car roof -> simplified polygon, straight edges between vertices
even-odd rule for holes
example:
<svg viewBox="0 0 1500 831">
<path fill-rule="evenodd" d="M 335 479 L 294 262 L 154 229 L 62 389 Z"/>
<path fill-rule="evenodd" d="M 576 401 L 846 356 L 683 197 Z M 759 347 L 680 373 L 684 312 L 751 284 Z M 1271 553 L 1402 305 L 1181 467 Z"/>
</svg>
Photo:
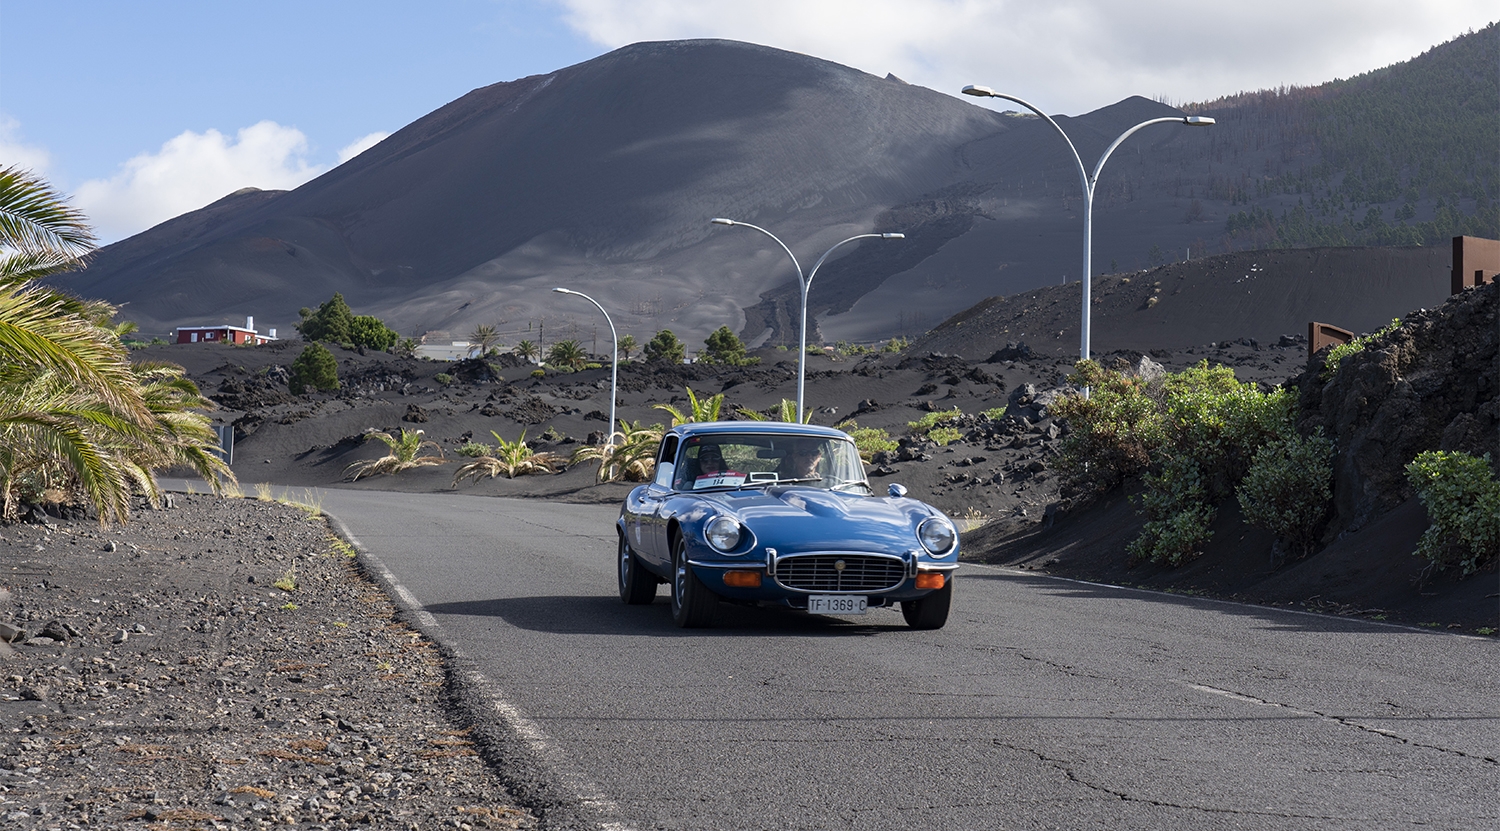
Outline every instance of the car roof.
<svg viewBox="0 0 1500 831">
<path fill-rule="evenodd" d="M 685 438 L 701 435 L 740 434 L 767 435 L 779 436 L 791 435 L 850 440 L 849 436 L 842 431 L 825 426 L 779 422 L 733 421 L 684 423 L 671 429 L 668 434 L 676 434 Z"/>
</svg>

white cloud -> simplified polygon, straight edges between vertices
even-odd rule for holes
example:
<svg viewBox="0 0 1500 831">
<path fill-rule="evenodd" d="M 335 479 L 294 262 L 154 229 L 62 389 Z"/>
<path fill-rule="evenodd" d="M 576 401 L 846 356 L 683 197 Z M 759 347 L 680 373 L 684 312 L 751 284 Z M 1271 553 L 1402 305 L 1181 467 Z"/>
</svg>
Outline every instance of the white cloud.
<svg viewBox="0 0 1500 831">
<path fill-rule="evenodd" d="M 373 132 L 351 143 L 340 150 L 338 154 L 337 164 L 342 164 L 357 156 L 387 138 L 391 134 L 384 132 Z"/>
<path fill-rule="evenodd" d="M 75 204 L 92 218 L 102 241 L 121 239 L 188 211 L 198 209 L 240 188 L 293 189 L 323 172 L 327 168 L 307 162 L 308 143 L 301 131 L 266 120 L 239 130 L 233 139 L 213 129 L 200 134 L 188 130 L 165 143 L 157 153 L 142 153 L 125 162 L 112 178 L 89 180 L 77 189 Z"/>
<path fill-rule="evenodd" d="M 9 167 L 14 166 L 29 170 L 36 175 L 45 175 L 51 163 L 51 155 L 45 148 L 25 143 L 20 136 L 20 123 L 12 118 L 0 115 L 0 167 Z"/>
<path fill-rule="evenodd" d="M 1200 0 L 1060 0 L 1043 4 L 1028 0 L 761 0 L 755 3 L 706 3 L 701 0 L 560 0 L 568 25 L 600 45 L 615 47 L 638 41 L 717 37 L 758 43 L 836 61 L 880 76 L 890 71 L 908 81 L 955 95 L 967 83 L 985 85 L 1026 98 L 1050 113 L 1079 114 L 1133 95 L 1164 96 L 1175 101 L 1207 100 L 1242 91 L 1289 85 L 1308 85 L 1364 72 L 1407 59 L 1497 17 L 1492 0 L 1262 0 L 1254 3 L 1205 3 Z"/>
</svg>

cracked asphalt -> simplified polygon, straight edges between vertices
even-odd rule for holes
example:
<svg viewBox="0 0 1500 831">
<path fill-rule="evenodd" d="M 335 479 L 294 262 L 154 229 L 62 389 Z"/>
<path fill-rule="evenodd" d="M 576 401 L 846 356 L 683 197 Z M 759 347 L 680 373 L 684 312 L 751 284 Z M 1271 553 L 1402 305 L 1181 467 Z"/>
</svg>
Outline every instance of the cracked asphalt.
<svg viewBox="0 0 1500 831">
<path fill-rule="evenodd" d="M 671 625 L 665 586 L 652 607 L 626 607 L 615 595 L 612 524 L 617 508 L 471 497 L 330 490 L 322 502 L 400 587 L 418 622 L 448 645 L 466 706 L 489 723 L 487 757 L 545 828 L 687 829 L 818 828 L 861 829 L 963 828 L 1258 829 L 1480 828 L 1500 826 L 1500 644 L 1488 639 L 1062 580 L 971 564 L 961 570 L 950 624 L 937 632 L 910 632 L 896 611 L 874 610 L 864 617 L 819 618 L 773 609 L 724 608 L 717 628 L 686 633 Z"/>
</svg>

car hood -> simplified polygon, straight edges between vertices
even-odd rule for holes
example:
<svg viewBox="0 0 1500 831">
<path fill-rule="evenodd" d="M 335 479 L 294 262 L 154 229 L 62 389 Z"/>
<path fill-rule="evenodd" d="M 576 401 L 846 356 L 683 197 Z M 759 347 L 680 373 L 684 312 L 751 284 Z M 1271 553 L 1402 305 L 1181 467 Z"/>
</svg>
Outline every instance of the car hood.
<svg viewBox="0 0 1500 831">
<path fill-rule="evenodd" d="M 804 551 L 845 550 L 899 553 L 921 549 L 914 532 L 922 519 L 939 514 L 924 503 L 912 499 L 847 494 L 812 488 L 791 486 L 719 492 L 701 495 L 706 502 L 720 508 L 724 514 L 735 517 L 755 534 L 760 545 L 774 547 L 784 554 Z"/>
</svg>

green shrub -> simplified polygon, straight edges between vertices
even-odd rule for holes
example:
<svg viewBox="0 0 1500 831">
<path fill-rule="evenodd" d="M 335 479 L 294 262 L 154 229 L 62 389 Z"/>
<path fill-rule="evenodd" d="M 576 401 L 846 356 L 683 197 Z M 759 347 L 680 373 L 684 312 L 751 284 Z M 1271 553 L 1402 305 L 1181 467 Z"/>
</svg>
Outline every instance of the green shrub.
<svg viewBox="0 0 1500 831">
<path fill-rule="evenodd" d="M 882 352 L 889 353 L 898 353 L 906 349 L 909 344 L 908 338 L 900 337 L 894 337 L 882 347 Z"/>
<path fill-rule="evenodd" d="M 908 422 L 908 426 L 912 434 L 931 438 L 931 433 L 934 428 L 945 422 L 960 418 L 964 415 L 956 405 L 952 410 L 932 412 L 925 415 L 917 421 Z"/>
<path fill-rule="evenodd" d="M 438 373 L 434 376 L 434 380 L 441 385 L 444 386 L 450 385 L 453 381 L 453 376 L 447 373 Z"/>
<path fill-rule="evenodd" d="M 1141 536 L 1128 547 L 1133 557 L 1177 565 L 1197 555 L 1208 541 L 1218 502 L 1232 495 L 1259 447 L 1294 437 L 1295 390 L 1284 389 L 1263 393 L 1256 384 L 1237 382 L 1231 369 L 1204 363 L 1166 377 L 1158 385 L 1103 369 L 1091 361 L 1080 361 L 1070 380 L 1091 390 L 1090 397 L 1066 396 L 1052 407 L 1057 416 L 1067 420 L 1072 431 L 1064 441 L 1058 466 L 1072 485 L 1087 490 L 1108 490 L 1131 476 L 1142 475 L 1145 487 L 1142 500 L 1146 522 Z"/>
<path fill-rule="evenodd" d="M 384 351 L 392 349 L 400 339 L 399 333 L 389 328 L 380 318 L 366 315 L 357 315 L 352 318 L 349 333 L 349 340 L 356 346 L 362 346 Z"/>
<path fill-rule="evenodd" d="M 322 391 L 331 391 L 339 388 L 339 381 L 337 375 L 337 361 L 329 350 L 318 343 L 314 342 L 306 347 L 294 361 L 290 369 L 289 386 L 294 394 L 303 394 L 307 386 Z"/>
<path fill-rule="evenodd" d="M 854 441 L 861 458 L 869 463 L 876 452 L 895 451 L 898 446 L 897 442 L 891 439 L 885 429 L 875 428 L 861 428 L 853 419 L 838 424 L 837 428 L 849 434 Z"/>
<path fill-rule="evenodd" d="M 1197 557 L 1212 535 L 1210 527 L 1218 512 L 1210 502 L 1202 470 L 1188 458 L 1177 458 L 1144 477 L 1146 486 L 1142 496 L 1143 509 L 1147 520 L 1140 536 L 1127 545 L 1127 551 L 1134 559 L 1169 564 L 1175 566 Z"/>
<path fill-rule="evenodd" d="M 1264 394 L 1255 383 L 1238 383 L 1231 368 L 1221 366 L 1209 367 L 1204 360 L 1196 366 L 1166 377 L 1163 389 L 1171 454 L 1186 454 L 1198 465 L 1207 478 L 1205 484 L 1210 498 L 1216 500 L 1228 497 L 1245 473 L 1256 450 L 1268 442 L 1293 436 L 1296 392 L 1287 388 Z"/>
<path fill-rule="evenodd" d="M 493 453 L 494 448 L 489 445 L 479 442 L 470 441 L 463 444 L 456 449 L 455 453 L 460 456 L 472 458 L 489 455 Z"/>
<path fill-rule="evenodd" d="M 539 368 L 532 371 L 529 375 L 533 378 L 539 379 L 544 378 L 546 373 L 544 369 Z"/>
<path fill-rule="evenodd" d="M 1489 453 L 1480 458 L 1462 452 L 1427 451 L 1420 454 L 1405 467 L 1408 480 L 1416 491 L 1432 522 L 1421 538 L 1415 553 L 1427 559 L 1438 571 L 1457 565 L 1464 575 L 1472 574 L 1500 551 L 1500 483 L 1491 474 Z"/>
<path fill-rule="evenodd" d="M 1320 380 L 1328 380 L 1337 370 L 1339 365 L 1342 360 L 1363 350 L 1369 343 L 1375 339 L 1391 333 L 1401 325 L 1400 319 L 1395 317 L 1389 325 L 1371 334 L 1356 337 L 1346 343 L 1338 345 L 1332 349 L 1326 358 L 1320 376 Z"/>
<path fill-rule="evenodd" d="M 994 421 L 998 421 L 1003 418 L 1007 409 L 1006 405 L 985 410 L 980 414 Z"/>
<path fill-rule="evenodd" d="M 1167 440 L 1166 422 L 1160 401 L 1160 387 L 1149 387 L 1143 379 L 1105 370 L 1094 361 L 1079 361 L 1069 379 L 1074 385 L 1090 388 L 1090 396 L 1067 395 L 1055 402 L 1051 409 L 1054 416 L 1068 422 L 1070 433 L 1063 441 L 1057 467 L 1071 486 L 1087 491 L 1108 492 L 1128 478 L 1145 472 Z"/>
<path fill-rule="evenodd" d="M 1333 443 L 1320 434 L 1306 438 L 1295 436 L 1270 442 L 1255 452 L 1252 462 L 1238 488 L 1238 502 L 1248 523 L 1275 533 L 1280 543 L 1305 555 L 1311 551 L 1318 525 L 1326 515 L 1331 498 Z"/>
<path fill-rule="evenodd" d="M 962 436 L 962 431 L 957 428 L 949 427 L 937 427 L 930 430 L 927 434 L 927 438 L 940 446 L 945 446 L 959 440 Z"/>
</svg>

